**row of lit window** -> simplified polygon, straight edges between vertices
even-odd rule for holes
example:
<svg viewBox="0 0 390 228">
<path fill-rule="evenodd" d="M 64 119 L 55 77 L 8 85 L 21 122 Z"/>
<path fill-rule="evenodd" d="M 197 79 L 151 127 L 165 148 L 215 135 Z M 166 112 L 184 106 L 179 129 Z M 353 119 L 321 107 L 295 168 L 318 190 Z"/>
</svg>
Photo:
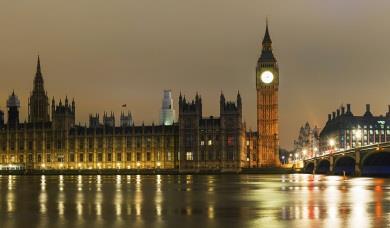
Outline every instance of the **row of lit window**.
<svg viewBox="0 0 390 228">
<path fill-rule="evenodd" d="M 76 162 L 76 155 L 78 157 L 78 161 L 77 162 L 94 162 L 94 157 L 92 153 L 88 153 L 87 156 L 83 153 L 78 154 L 70 153 L 69 156 L 69 162 Z M 131 153 L 126 153 L 125 160 L 122 159 L 123 157 L 121 153 L 117 153 L 116 156 L 116 162 L 128 161 L 126 162 L 134 161 L 132 158 Z M 114 161 L 114 154 L 108 153 L 107 152 L 106 158 L 106 162 L 110 162 Z M 103 155 L 102 153 L 98 153 L 96 157 L 96 161 L 99 162 L 103 162 Z M 136 155 L 135 161 L 140 161 L 142 160 L 142 154 L 138 152 L 138 153 L 134 154 Z M 46 158 L 45 162 L 49 163 L 53 161 L 52 160 L 51 154 L 46 154 Z M 171 161 L 173 156 L 171 152 L 167 152 L 166 155 L 167 155 L 166 159 L 167 161 Z M 43 157 L 41 154 L 37 154 L 37 162 L 39 163 L 43 162 Z M 57 162 L 64 162 L 64 156 L 62 155 L 58 155 L 57 158 Z M 146 157 L 145 161 L 151 161 L 151 157 L 152 157 L 151 153 L 146 153 Z M 156 161 L 160 161 L 161 157 L 160 153 L 156 153 Z M 24 162 L 24 156 L 20 154 L 19 158 L 19 162 Z M 33 162 L 33 157 L 30 153 L 28 157 L 30 162 Z"/>
</svg>

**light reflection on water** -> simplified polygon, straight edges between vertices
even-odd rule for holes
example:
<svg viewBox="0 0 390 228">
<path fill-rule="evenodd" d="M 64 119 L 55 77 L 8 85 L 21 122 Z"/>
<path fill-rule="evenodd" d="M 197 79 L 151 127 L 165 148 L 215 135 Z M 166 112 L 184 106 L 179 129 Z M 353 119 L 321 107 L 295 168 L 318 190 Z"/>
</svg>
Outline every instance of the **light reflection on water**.
<svg viewBox="0 0 390 228">
<path fill-rule="evenodd" d="M 390 179 L 370 178 L 345 178 L 333 176 L 295 174 L 291 175 L 201 175 L 197 176 L 187 175 L 180 176 L 160 175 L 71 176 L 0 176 L 0 227 L 58 227 L 95 226 L 123 226 L 127 225 L 156 226 L 199 227 L 203 226 L 270 227 L 288 226 L 313 227 L 323 226 L 328 227 L 383 227 L 389 223 L 390 207 Z"/>
</svg>

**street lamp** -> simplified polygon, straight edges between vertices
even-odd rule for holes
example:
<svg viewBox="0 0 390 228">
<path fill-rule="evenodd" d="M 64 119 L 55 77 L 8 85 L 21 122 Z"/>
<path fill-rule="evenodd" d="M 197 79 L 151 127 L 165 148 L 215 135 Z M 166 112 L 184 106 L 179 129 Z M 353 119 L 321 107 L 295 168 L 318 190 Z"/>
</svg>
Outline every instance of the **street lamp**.
<svg viewBox="0 0 390 228">
<path fill-rule="evenodd" d="M 306 158 L 307 153 L 307 149 L 303 149 L 302 152 L 302 160 Z"/>
<path fill-rule="evenodd" d="M 317 155 L 318 149 L 317 147 L 314 147 L 314 157 L 318 156 Z"/>
<path fill-rule="evenodd" d="M 332 138 L 331 137 L 328 141 L 328 144 L 330 147 L 331 152 L 333 152 L 335 144 L 336 144 L 335 140 Z"/>
<path fill-rule="evenodd" d="M 354 133 L 357 143 L 357 147 L 360 147 L 361 146 L 362 132 L 359 128 L 358 130 L 355 130 Z"/>
</svg>

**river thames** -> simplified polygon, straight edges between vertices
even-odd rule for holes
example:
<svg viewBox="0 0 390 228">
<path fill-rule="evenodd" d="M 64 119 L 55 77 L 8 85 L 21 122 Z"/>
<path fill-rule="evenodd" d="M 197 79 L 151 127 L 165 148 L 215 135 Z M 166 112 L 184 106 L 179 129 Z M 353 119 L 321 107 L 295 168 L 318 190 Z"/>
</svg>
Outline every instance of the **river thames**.
<svg viewBox="0 0 390 228">
<path fill-rule="evenodd" d="M 0 176 L 0 227 L 172 227 L 334 227 L 385 227 L 390 223 L 390 179 L 372 178 L 352 178 L 346 179 L 336 176 L 329 176 L 297 174 L 289 175 L 151 175 L 75 176 Z"/>
</svg>

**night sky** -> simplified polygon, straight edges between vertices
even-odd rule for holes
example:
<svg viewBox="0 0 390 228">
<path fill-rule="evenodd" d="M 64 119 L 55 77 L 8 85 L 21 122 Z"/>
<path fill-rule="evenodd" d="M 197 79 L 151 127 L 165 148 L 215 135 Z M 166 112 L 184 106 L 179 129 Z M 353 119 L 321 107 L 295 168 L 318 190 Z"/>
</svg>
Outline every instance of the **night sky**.
<svg viewBox="0 0 390 228">
<path fill-rule="evenodd" d="M 280 138 L 282 147 L 291 148 L 300 126 L 306 122 L 323 127 L 329 113 L 343 104 L 351 103 L 353 114 L 362 114 L 366 103 L 370 103 L 374 114 L 385 114 L 390 103 L 390 27 L 386 24 L 390 19 L 390 1 L 344 0 L 323 1 L 249 0 L 193 0 L 189 1 L 177 0 L 111 0 L 56 1 L 50 0 L 2 0 L 0 4 L 0 108 L 4 110 L 7 97 L 14 88 L 21 101 L 21 119 L 25 120 L 27 113 L 27 99 L 32 86 L 36 63 L 36 55 L 40 54 L 46 89 L 50 98 L 74 97 L 76 101 L 77 122 L 87 122 L 89 113 L 114 111 L 118 119 L 122 104 L 126 104 L 136 123 L 158 121 L 163 89 L 173 89 L 176 108 L 180 91 L 188 97 L 193 97 L 197 91 L 202 95 L 205 115 L 219 115 L 219 96 L 222 89 L 227 99 L 235 99 L 238 89 L 243 97 L 243 118 L 249 128 L 256 129 L 256 107 L 255 68 L 261 49 L 261 43 L 265 29 L 265 18 L 269 18 L 270 33 L 273 41 L 274 53 L 279 63 L 280 73 Z"/>
</svg>

